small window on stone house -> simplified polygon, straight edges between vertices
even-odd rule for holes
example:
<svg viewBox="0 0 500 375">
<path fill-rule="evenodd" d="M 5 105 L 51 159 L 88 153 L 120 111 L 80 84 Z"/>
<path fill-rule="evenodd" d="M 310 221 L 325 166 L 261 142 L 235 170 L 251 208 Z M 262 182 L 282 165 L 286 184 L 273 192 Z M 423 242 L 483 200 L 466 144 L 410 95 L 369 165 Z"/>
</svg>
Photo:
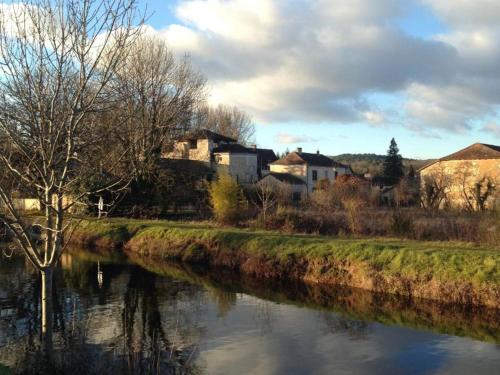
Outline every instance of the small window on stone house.
<svg viewBox="0 0 500 375">
<path fill-rule="evenodd" d="M 312 173 L 312 179 L 313 181 L 317 181 L 318 179 L 318 174 L 317 170 L 313 170 Z"/>
<path fill-rule="evenodd" d="M 197 139 L 193 139 L 189 141 L 190 147 L 190 149 L 197 149 Z"/>
</svg>

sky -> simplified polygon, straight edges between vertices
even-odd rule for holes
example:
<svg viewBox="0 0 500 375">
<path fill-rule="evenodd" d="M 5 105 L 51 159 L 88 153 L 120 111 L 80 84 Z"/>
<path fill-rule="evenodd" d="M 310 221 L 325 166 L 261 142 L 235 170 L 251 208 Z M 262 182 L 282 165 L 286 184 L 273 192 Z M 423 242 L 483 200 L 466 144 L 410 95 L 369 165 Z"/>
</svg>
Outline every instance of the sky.
<svg viewBox="0 0 500 375">
<path fill-rule="evenodd" d="M 396 139 L 403 156 L 415 158 L 436 158 L 451 153 L 476 142 L 500 144 L 500 11 L 500 0 L 490 0 L 141 0 L 150 15 L 147 22 L 153 32 L 166 39 L 171 49 L 178 55 L 190 54 L 193 64 L 208 78 L 209 102 L 215 104 L 236 105 L 251 115 L 256 125 L 256 142 L 259 146 L 281 151 L 303 147 L 304 151 L 314 152 L 318 150 L 327 155 L 346 153 L 385 153 L 392 137 Z"/>
</svg>

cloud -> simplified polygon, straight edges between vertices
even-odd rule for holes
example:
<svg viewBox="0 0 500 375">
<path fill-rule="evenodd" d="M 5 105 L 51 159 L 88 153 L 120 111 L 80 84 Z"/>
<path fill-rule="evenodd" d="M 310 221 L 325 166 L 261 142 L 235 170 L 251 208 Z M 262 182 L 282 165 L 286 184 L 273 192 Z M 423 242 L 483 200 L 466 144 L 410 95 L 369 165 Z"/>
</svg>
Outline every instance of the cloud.
<svg viewBox="0 0 500 375">
<path fill-rule="evenodd" d="M 498 1 L 479 0 L 472 5 L 471 1 L 422 0 L 423 4 L 449 25 L 449 32 L 428 38 L 411 36 L 395 25 L 410 13 L 411 2 L 399 0 L 301 0 L 292 2 L 281 0 L 189 0 L 179 2 L 175 12 L 179 22 L 159 31 L 178 54 L 189 53 L 197 66 L 208 76 L 211 87 L 211 102 L 241 106 L 262 123 L 297 121 L 308 123 L 368 123 L 377 127 L 393 120 L 392 116 L 386 116 L 370 98 L 374 92 L 405 98 L 404 108 L 389 108 L 402 113 L 405 123 L 412 123 L 412 130 L 454 131 L 469 132 L 477 120 L 494 113 L 500 102 L 500 33 L 495 21 L 500 17 Z"/>
<path fill-rule="evenodd" d="M 457 53 L 456 58 L 452 67 L 453 75 L 449 81 L 431 81 L 424 84 L 415 81 L 406 92 L 408 99 L 406 107 L 408 116 L 420 128 L 442 129 L 466 133 L 474 128 L 476 123 L 484 124 L 487 119 L 497 115 L 500 103 L 500 66 L 498 62 L 500 58 L 500 29 L 497 24 L 500 16 L 500 2 L 493 0 L 479 0 L 475 1 L 457 0 L 452 2 L 444 0 L 424 0 L 434 13 L 450 26 L 450 30 L 444 34 L 436 35 L 433 39 L 445 43 L 453 48 Z"/>
<path fill-rule="evenodd" d="M 302 135 L 302 136 L 293 135 L 285 132 L 281 132 L 276 135 L 275 140 L 277 143 L 282 144 L 291 144 L 308 143 L 312 143 L 317 142 L 320 140 L 318 138 L 314 138 Z"/>
<path fill-rule="evenodd" d="M 496 123 L 491 122 L 484 125 L 481 130 L 484 132 L 492 134 L 492 135 L 497 137 L 500 138 L 500 125 Z"/>
</svg>

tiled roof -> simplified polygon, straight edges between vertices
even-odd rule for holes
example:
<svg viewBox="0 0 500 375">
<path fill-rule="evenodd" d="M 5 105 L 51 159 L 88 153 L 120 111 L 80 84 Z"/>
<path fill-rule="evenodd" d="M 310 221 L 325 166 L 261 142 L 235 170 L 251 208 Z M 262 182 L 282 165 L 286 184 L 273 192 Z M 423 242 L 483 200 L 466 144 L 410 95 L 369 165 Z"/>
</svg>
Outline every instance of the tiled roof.
<svg viewBox="0 0 500 375">
<path fill-rule="evenodd" d="M 236 153 L 243 154 L 251 154 L 255 153 L 252 150 L 245 147 L 239 144 L 233 143 L 231 144 L 222 144 L 217 147 L 213 149 L 213 153 L 229 153 L 238 154 Z"/>
<path fill-rule="evenodd" d="M 223 142 L 234 143 L 238 140 L 219 134 L 214 132 L 207 129 L 199 129 L 194 131 L 180 138 L 179 141 L 186 141 L 198 139 L 210 139 L 216 142 Z"/>
<path fill-rule="evenodd" d="M 438 162 L 442 161 L 465 160 L 475 160 L 496 159 L 500 159 L 500 146 L 478 143 L 476 143 L 459 151 L 439 159 L 419 169 L 422 170 Z"/>
<path fill-rule="evenodd" d="M 254 152 L 255 152 L 262 161 L 268 164 L 278 160 L 278 159 L 275 153 L 275 152 L 271 149 L 251 148 L 249 149 Z"/>
<path fill-rule="evenodd" d="M 476 143 L 464 149 L 440 159 L 440 161 L 459 160 L 469 160 L 492 159 L 500 159 L 500 146 L 478 143 Z"/>
<path fill-rule="evenodd" d="M 305 185 L 305 182 L 301 179 L 293 175 L 288 173 L 284 173 L 270 172 L 263 177 L 263 179 L 269 176 L 273 177 L 282 182 L 288 183 L 294 185 Z"/>
<path fill-rule="evenodd" d="M 347 168 L 349 167 L 335 161 L 324 155 L 316 153 L 293 152 L 271 164 L 278 165 L 289 165 L 306 164 L 311 166 L 334 167 L 338 167 Z"/>
</svg>

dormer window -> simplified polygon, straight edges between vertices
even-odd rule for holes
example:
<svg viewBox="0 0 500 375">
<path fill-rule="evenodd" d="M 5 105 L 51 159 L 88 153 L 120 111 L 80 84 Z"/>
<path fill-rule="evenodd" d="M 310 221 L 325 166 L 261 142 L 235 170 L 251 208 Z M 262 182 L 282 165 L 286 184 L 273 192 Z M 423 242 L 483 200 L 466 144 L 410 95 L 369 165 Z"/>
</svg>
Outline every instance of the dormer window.
<svg viewBox="0 0 500 375">
<path fill-rule="evenodd" d="M 190 149 L 197 149 L 197 139 L 193 139 L 189 141 Z"/>
</svg>

